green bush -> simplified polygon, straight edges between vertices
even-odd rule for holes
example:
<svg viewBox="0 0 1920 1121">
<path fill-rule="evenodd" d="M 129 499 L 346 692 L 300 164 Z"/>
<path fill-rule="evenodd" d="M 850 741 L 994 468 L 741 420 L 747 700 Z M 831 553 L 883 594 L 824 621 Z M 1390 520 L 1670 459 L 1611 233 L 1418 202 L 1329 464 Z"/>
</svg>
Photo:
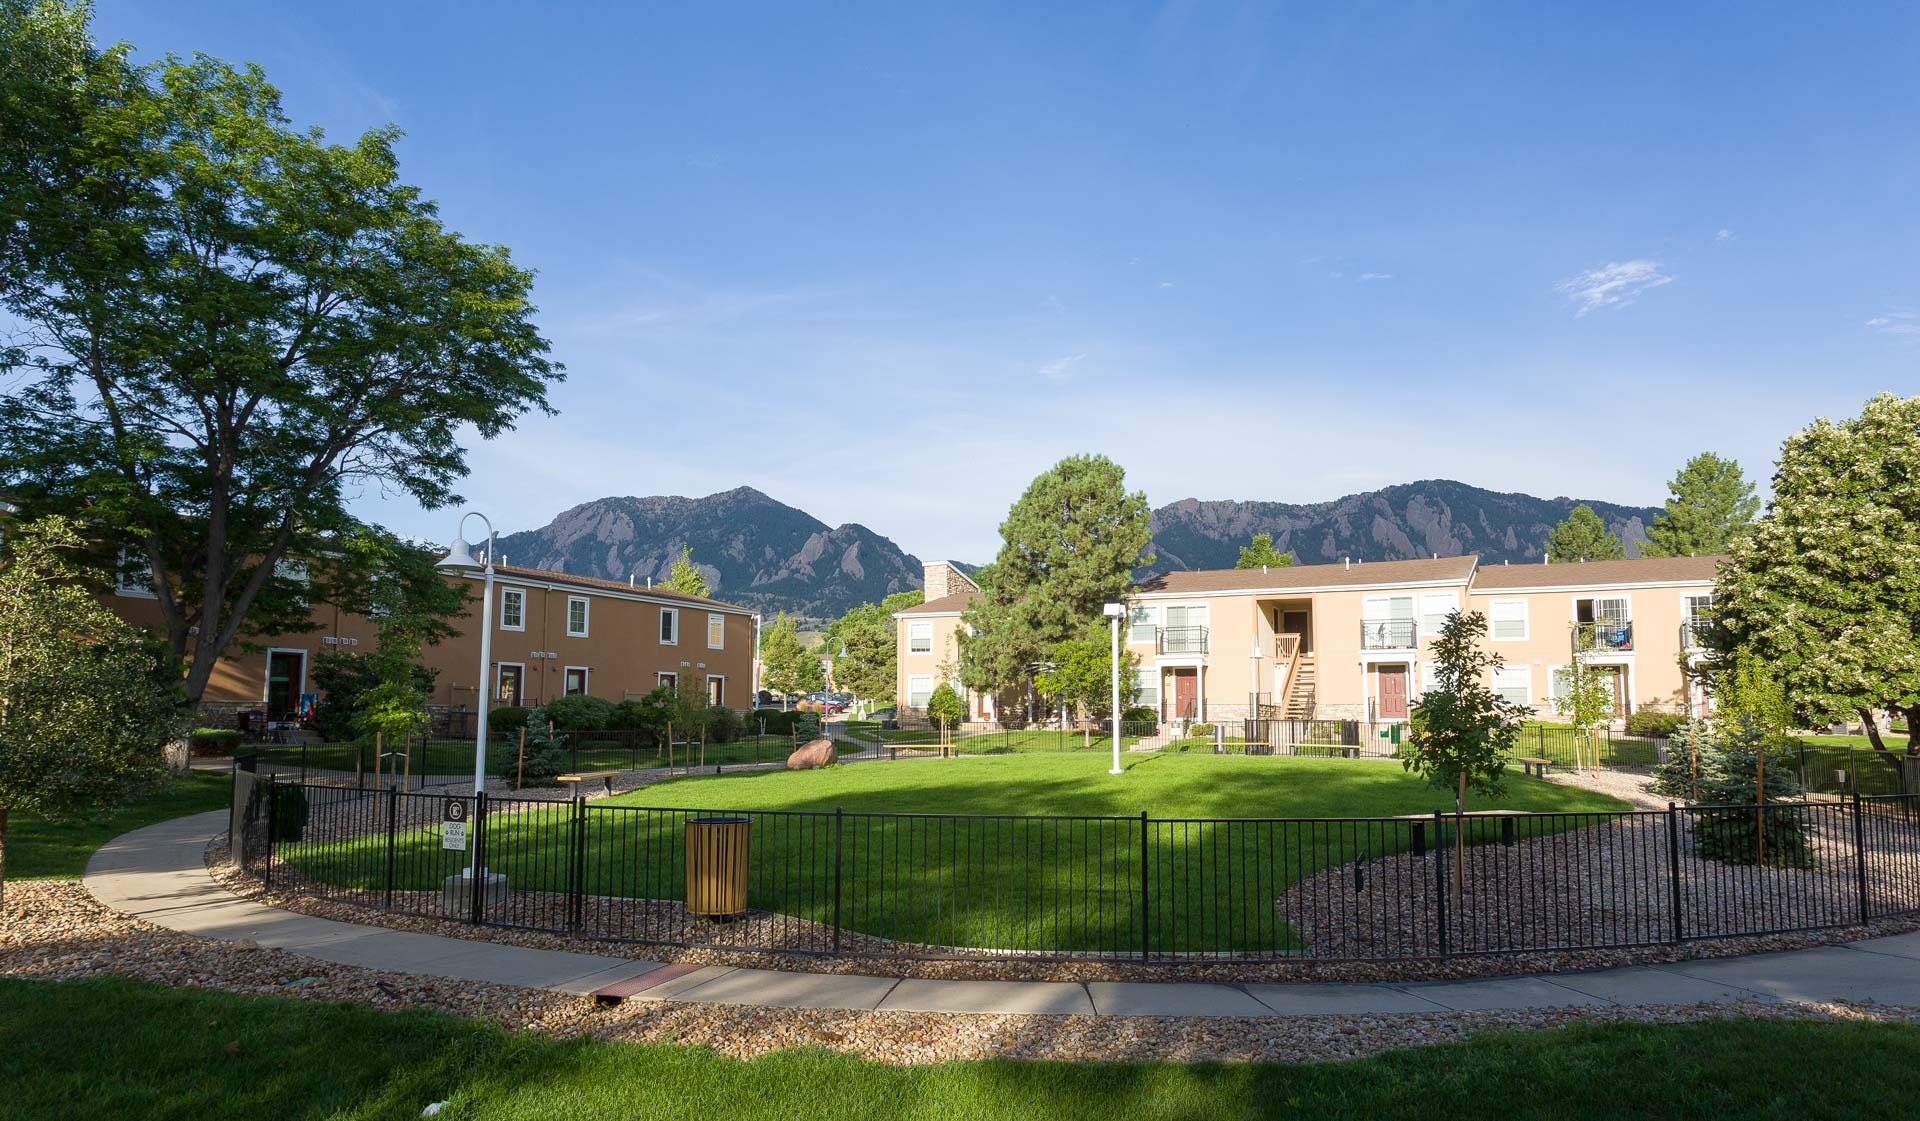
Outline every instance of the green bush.
<svg viewBox="0 0 1920 1121">
<path fill-rule="evenodd" d="M 615 707 L 612 702 L 585 694 L 574 694 L 552 700 L 544 706 L 544 721 L 550 721 L 556 730 L 572 730 L 576 731 L 601 730 L 608 728 L 613 717 Z"/>
<path fill-rule="evenodd" d="M 1686 722 L 1681 714 L 1641 710 L 1631 714 L 1626 721 L 1626 733 L 1631 736 L 1645 738 L 1669 738 Z"/>
<path fill-rule="evenodd" d="M 297 843 L 303 839 L 303 833 L 308 814 L 307 800 L 303 788 L 297 785 L 276 784 L 272 787 L 274 800 L 272 809 L 273 817 L 273 840 L 277 842 L 288 842 Z"/>
<path fill-rule="evenodd" d="M 785 711 L 777 709 L 764 708 L 755 710 L 747 716 L 747 730 L 751 733 L 759 733 L 764 723 L 764 734 L 776 736 L 788 736 L 793 732 L 796 719 L 801 714 L 797 711 Z"/>
<path fill-rule="evenodd" d="M 192 754 L 203 756 L 230 756 L 241 743 L 242 733 L 237 729 L 198 727 L 189 732 L 189 745 Z"/>
<path fill-rule="evenodd" d="M 521 729 L 527 727 L 529 710 L 521 706 L 508 705 L 489 709 L 488 718 L 490 732 L 509 733 L 516 733 Z"/>
<path fill-rule="evenodd" d="M 1189 736 L 1196 738 L 1205 738 L 1210 739 L 1216 734 L 1216 725 L 1212 723 L 1194 723 L 1188 730 Z"/>
<path fill-rule="evenodd" d="M 1158 712 L 1151 706 L 1135 706 L 1124 709 L 1122 718 L 1123 724 L 1156 724 L 1158 720 Z"/>
<path fill-rule="evenodd" d="M 734 710 L 723 705 L 717 705 L 709 708 L 706 721 L 708 743 L 725 744 L 740 738 L 743 733 L 744 722 L 740 714 Z"/>
<path fill-rule="evenodd" d="M 494 753 L 498 777 L 512 784 L 517 775 L 525 786 L 548 786 L 556 784 L 557 776 L 568 772 L 572 765 L 572 755 L 568 748 L 568 734 L 556 730 L 550 736 L 545 711 L 538 706 L 528 711 L 526 740 L 523 761 L 518 749 Z"/>
</svg>

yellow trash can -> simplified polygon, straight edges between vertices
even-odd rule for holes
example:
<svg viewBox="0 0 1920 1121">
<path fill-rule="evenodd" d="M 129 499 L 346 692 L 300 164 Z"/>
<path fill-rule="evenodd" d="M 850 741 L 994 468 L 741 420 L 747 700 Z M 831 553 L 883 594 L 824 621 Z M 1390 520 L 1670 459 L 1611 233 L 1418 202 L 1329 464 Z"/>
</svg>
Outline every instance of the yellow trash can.
<svg viewBox="0 0 1920 1121">
<path fill-rule="evenodd" d="M 687 907 L 689 914 L 718 918 L 737 916 L 746 912 L 751 819 L 744 816 L 690 818 L 687 822 L 685 839 Z"/>
</svg>

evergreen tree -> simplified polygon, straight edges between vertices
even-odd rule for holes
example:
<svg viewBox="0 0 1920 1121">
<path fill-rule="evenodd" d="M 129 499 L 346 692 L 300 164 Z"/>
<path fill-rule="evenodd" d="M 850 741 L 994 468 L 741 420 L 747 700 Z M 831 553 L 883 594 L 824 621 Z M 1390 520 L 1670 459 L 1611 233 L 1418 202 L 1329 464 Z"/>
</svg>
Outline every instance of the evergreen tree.
<svg viewBox="0 0 1920 1121">
<path fill-rule="evenodd" d="M 1891 754 L 1875 710 L 1903 712 L 1909 731 L 1904 753 L 1920 756 L 1920 398 L 1882 394 L 1867 402 L 1858 418 L 1836 422 L 1822 418 L 1784 442 L 1769 511 L 1736 541 L 1718 576 L 1709 641 L 1715 651 L 1707 669 L 1711 688 L 1736 650 L 1745 649 L 1777 675 L 1796 723 L 1804 726 L 1844 717 L 1861 719 L 1876 751 Z"/>
<path fill-rule="evenodd" d="M 822 688 L 822 672 L 818 656 L 806 649 L 799 637 L 796 623 L 782 611 L 763 632 L 761 642 L 762 678 L 765 688 L 782 696 L 807 692 Z"/>
<path fill-rule="evenodd" d="M 880 604 L 862 604 L 851 609 L 829 627 L 826 633 L 826 646 L 833 658 L 833 677 L 836 688 L 851 692 L 862 701 L 881 702 L 892 698 L 897 686 L 897 628 L 893 613 L 924 603 L 924 594 L 917 589 L 888 595 Z"/>
<path fill-rule="evenodd" d="M 993 562 L 976 574 L 983 596 L 964 616 L 973 633 L 961 639 L 960 677 L 970 689 L 995 693 L 1022 685 L 1055 644 L 1075 637 L 1089 637 L 1101 619 L 1103 604 L 1121 600 L 1130 587 L 1134 568 L 1151 562 L 1149 508 L 1143 492 L 1125 490 L 1123 469 L 1102 455 L 1084 455 L 1065 458 L 1029 485 L 1000 527 L 1004 544 Z"/>
<path fill-rule="evenodd" d="M 1246 569 L 1289 566 L 1294 562 L 1291 552 L 1277 552 L 1273 546 L 1273 536 L 1267 532 L 1253 535 L 1250 545 L 1241 547 L 1235 567 L 1242 570 Z"/>
<path fill-rule="evenodd" d="M 1710 451 L 1693 456 L 1669 483 L 1670 497 L 1655 519 L 1640 550 L 1642 556 L 1706 556 L 1728 552 L 1739 533 L 1751 524 L 1760 507 L 1753 485 L 1747 481 L 1737 461 L 1722 458 Z"/>
<path fill-rule="evenodd" d="M 692 560 L 690 546 L 683 546 L 681 552 L 672 563 L 668 577 L 660 586 L 664 589 L 702 598 L 712 598 L 708 578 Z"/>
<path fill-rule="evenodd" d="M 1564 563 L 1617 559 L 1625 556 L 1624 548 L 1619 538 L 1609 531 L 1604 521 L 1586 504 L 1575 505 L 1565 519 L 1551 531 L 1546 543 L 1546 555 L 1553 563 Z"/>
</svg>

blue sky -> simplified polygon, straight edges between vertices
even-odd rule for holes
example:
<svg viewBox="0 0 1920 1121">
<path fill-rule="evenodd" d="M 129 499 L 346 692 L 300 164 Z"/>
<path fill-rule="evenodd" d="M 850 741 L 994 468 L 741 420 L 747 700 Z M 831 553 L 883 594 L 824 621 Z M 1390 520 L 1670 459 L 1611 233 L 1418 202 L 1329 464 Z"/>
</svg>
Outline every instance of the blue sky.
<svg viewBox="0 0 1920 1121">
<path fill-rule="evenodd" d="M 1451 477 L 1486 487 L 1654 504 L 1686 455 L 1711 448 L 1766 476 L 1781 437 L 1818 415 L 1849 415 L 1875 390 L 1920 391 L 1920 144 L 1920 10 L 1908 5 L 1452 4 L 646 5 L 99 2 L 96 32 L 154 53 L 198 50 L 264 65 L 296 119 L 342 139 L 388 121 L 404 127 L 403 173 L 440 202 L 449 224 L 537 269 L 541 323 L 571 375 L 553 396 L 561 414 L 472 449 L 466 496 L 505 530 L 536 527 L 570 504 L 609 494 L 703 494 L 747 483 L 833 523 L 859 520 L 918 554 L 989 559 L 1006 506 L 1037 471 L 1077 450 L 1111 454 L 1156 505 L 1184 497 L 1312 501 L 1412 478 Z M 367 495 L 362 511 L 405 532 L 444 538 L 455 517 Z"/>
</svg>

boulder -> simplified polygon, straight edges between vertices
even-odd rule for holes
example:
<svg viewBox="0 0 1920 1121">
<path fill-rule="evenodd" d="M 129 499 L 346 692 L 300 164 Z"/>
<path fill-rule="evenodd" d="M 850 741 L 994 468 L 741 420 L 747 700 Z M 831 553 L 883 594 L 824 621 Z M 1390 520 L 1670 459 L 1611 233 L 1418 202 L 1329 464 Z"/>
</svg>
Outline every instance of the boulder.
<svg viewBox="0 0 1920 1121">
<path fill-rule="evenodd" d="M 790 755 L 786 763 L 787 769 L 798 770 L 811 769 L 832 765 L 836 759 L 833 743 L 829 739 L 820 738 L 811 741 L 799 748 Z"/>
</svg>

